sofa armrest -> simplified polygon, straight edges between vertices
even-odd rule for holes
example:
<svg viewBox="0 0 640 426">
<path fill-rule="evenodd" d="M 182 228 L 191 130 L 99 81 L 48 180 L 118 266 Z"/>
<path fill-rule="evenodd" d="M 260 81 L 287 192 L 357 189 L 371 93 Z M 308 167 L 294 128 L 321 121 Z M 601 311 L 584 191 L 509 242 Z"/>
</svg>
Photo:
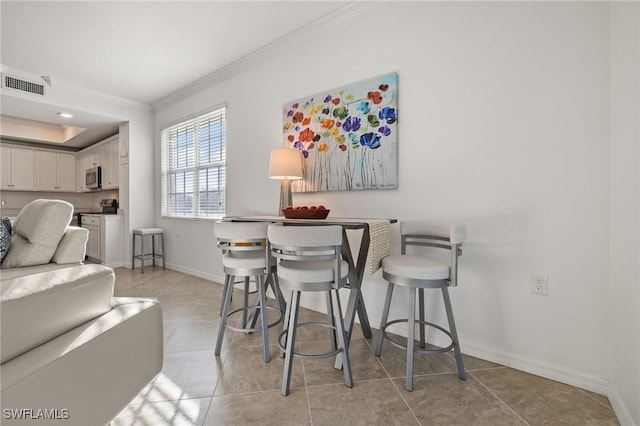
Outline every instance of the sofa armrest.
<svg viewBox="0 0 640 426">
<path fill-rule="evenodd" d="M 87 229 L 79 227 L 68 226 L 56 250 L 52 259 L 52 262 L 59 264 L 76 263 L 84 261 L 86 249 L 86 244 L 88 240 L 89 232 Z"/>
<path fill-rule="evenodd" d="M 112 310 L 0 366 L 1 390 L 0 411 L 23 408 L 34 408 L 66 410 L 62 416 L 54 421 L 11 418 L 2 418 L 2 426 L 34 424 L 79 425 L 106 425 L 161 371 L 163 363 L 163 326 L 161 305 L 154 300 L 139 299 L 121 304 L 116 300 Z"/>
</svg>

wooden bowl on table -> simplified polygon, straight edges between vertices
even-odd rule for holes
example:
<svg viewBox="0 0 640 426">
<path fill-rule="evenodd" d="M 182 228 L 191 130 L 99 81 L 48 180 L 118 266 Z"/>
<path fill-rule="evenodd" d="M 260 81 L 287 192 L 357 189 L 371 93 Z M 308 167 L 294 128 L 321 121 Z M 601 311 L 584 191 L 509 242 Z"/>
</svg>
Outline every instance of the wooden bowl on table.
<svg viewBox="0 0 640 426">
<path fill-rule="evenodd" d="M 283 209 L 282 212 L 285 218 L 290 219 L 326 219 L 330 211 L 331 210 L 326 209 L 322 210 L 313 209 Z"/>
</svg>

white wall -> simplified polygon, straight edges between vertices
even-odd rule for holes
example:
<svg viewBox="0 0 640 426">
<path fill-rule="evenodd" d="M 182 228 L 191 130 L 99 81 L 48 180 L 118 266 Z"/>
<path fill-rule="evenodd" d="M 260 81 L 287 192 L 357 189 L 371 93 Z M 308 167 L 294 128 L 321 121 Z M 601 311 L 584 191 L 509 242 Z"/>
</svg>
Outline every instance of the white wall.
<svg viewBox="0 0 640 426">
<path fill-rule="evenodd" d="M 228 215 L 276 213 L 280 184 L 267 178 L 269 150 L 281 145 L 282 105 L 291 100 L 389 72 L 399 74 L 399 186 L 397 190 L 294 194 L 294 204 L 324 203 L 337 216 L 446 219 L 467 222 L 469 237 L 462 260 L 461 285 L 451 292 L 464 351 L 600 392 L 607 392 L 607 349 L 605 345 L 609 270 L 609 145 L 609 44 L 608 4 L 602 3 L 547 2 L 435 3 L 375 3 L 358 16 L 322 31 L 311 26 L 299 35 L 300 43 L 276 46 L 261 56 L 265 61 L 180 102 L 165 106 L 156 113 L 156 141 L 162 127 L 226 101 L 228 137 Z M 172 267 L 220 280 L 222 275 L 209 221 L 162 219 L 157 213 L 156 221 L 168 232 L 167 259 Z M 372 324 L 378 326 L 385 286 L 379 273 L 365 280 L 364 293 Z M 534 273 L 549 275 L 549 297 L 529 295 L 529 276 Z M 434 303 L 437 316 L 443 319 L 440 301 Z M 159 213 L 159 185 L 156 185 L 156 207 Z M 159 146 L 156 142 L 156 162 L 159 166 Z"/>
<path fill-rule="evenodd" d="M 622 424 L 640 424 L 640 207 L 640 129 L 639 125 L 640 109 L 640 7 L 637 2 L 612 2 L 611 7 L 610 41 L 611 47 L 610 73 L 611 89 L 610 161 L 610 233 L 609 316 L 609 364 L 611 384 L 611 392 L 625 403 L 615 409 Z"/>
</svg>

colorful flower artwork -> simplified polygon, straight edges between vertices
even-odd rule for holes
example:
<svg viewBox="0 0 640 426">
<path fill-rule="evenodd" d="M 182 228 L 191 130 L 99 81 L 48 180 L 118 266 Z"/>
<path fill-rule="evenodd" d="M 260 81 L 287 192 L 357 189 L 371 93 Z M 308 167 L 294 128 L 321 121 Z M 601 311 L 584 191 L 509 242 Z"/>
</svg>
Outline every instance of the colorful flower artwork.
<svg viewBox="0 0 640 426">
<path fill-rule="evenodd" d="M 292 181 L 292 189 L 297 192 L 309 192 L 339 190 L 382 189 L 397 188 L 397 122 L 398 118 L 397 103 L 397 74 L 393 73 L 332 90 L 327 91 L 286 104 L 283 108 L 283 136 L 285 145 L 300 150 L 304 159 L 304 180 Z"/>
</svg>

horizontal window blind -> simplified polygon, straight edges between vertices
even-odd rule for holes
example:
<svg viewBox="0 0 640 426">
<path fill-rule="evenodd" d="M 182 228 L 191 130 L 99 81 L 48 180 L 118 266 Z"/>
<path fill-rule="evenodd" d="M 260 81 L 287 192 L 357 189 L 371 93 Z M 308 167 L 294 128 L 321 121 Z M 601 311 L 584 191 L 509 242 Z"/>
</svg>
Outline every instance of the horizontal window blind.
<svg viewBox="0 0 640 426">
<path fill-rule="evenodd" d="M 216 110 L 161 130 L 161 173 L 162 177 L 161 206 L 163 216 L 178 217 L 222 218 L 226 212 L 226 140 L 225 107 Z"/>
</svg>

